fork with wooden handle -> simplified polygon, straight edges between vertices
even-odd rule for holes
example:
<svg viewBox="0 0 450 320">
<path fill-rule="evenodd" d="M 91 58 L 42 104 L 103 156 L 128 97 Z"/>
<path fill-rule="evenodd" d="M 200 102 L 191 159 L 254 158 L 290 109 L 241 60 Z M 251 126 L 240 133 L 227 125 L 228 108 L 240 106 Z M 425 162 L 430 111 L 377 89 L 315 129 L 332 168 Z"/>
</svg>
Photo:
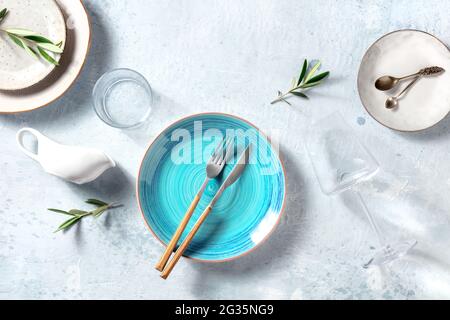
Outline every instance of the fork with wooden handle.
<svg viewBox="0 0 450 320">
<path fill-rule="evenodd" d="M 166 266 L 161 274 L 162 279 L 167 279 L 167 278 L 189 245 L 199 229 L 208 216 L 215 204 L 221 196 L 226 189 L 238 180 L 245 168 L 249 158 L 250 152 L 250 146 L 247 146 L 233 169 L 221 186 L 213 199 L 197 221 L 194 226 L 180 246 L 175 253 L 171 261 Z"/>
<path fill-rule="evenodd" d="M 158 271 L 162 271 L 170 257 L 189 221 L 209 181 L 217 177 L 223 169 L 225 165 L 228 154 L 230 153 L 232 148 L 234 148 L 233 139 L 229 138 L 225 140 L 222 139 L 214 151 L 206 166 L 206 177 L 199 191 L 194 198 L 183 218 L 172 238 L 167 246 L 165 251 L 155 267 Z"/>
</svg>

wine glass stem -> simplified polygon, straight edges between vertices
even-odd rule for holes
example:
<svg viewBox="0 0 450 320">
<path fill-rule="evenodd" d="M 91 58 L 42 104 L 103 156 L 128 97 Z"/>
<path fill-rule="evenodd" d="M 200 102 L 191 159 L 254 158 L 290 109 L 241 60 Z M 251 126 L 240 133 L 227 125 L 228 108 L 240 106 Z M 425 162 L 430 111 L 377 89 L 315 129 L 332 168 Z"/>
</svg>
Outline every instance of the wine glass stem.
<svg viewBox="0 0 450 320">
<path fill-rule="evenodd" d="M 380 230 L 380 229 L 373 216 L 369 210 L 363 198 L 360 193 L 361 192 L 355 191 L 356 194 L 363 208 L 363 210 L 368 219 L 370 224 L 376 235 L 381 245 L 383 246 L 386 244 L 385 241 L 384 237 Z"/>
</svg>

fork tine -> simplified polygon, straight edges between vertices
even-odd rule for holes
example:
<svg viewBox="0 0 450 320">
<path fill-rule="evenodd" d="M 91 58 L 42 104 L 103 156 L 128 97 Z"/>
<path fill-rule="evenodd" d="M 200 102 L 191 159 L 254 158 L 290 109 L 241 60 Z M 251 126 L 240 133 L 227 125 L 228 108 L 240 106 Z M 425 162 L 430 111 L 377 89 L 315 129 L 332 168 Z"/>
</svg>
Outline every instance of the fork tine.
<svg viewBox="0 0 450 320">
<path fill-rule="evenodd" d="M 212 156 L 211 161 L 213 163 L 215 163 L 220 160 L 220 154 L 222 153 L 218 152 Z"/>
<path fill-rule="evenodd" d="M 212 157 L 211 160 L 214 164 L 218 164 L 220 162 L 223 157 L 223 153 L 224 151 L 225 145 L 227 142 L 226 140 L 222 140 L 218 147 L 216 148 L 215 152 Z"/>
<path fill-rule="evenodd" d="M 215 162 L 217 161 L 218 157 L 219 156 L 221 152 L 219 152 L 222 148 L 223 150 L 224 139 L 222 138 L 217 145 L 215 149 L 211 155 L 211 156 L 208 162 L 216 163 Z"/>
<path fill-rule="evenodd" d="M 220 165 L 221 161 L 222 163 L 226 156 L 226 151 L 229 145 L 232 141 L 234 139 L 230 138 L 225 139 L 227 140 L 222 140 L 217 147 L 212 156 L 210 160 L 212 163 Z"/>
<path fill-rule="evenodd" d="M 232 139 L 231 138 L 227 138 L 223 147 L 222 152 L 222 156 L 225 156 L 226 149 L 227 149 L 229 145 L 232 141 Z"/>
<path fill-rule="evenodd" d="M 234 151 L 235 143 L 234 138 L 233 139 L 232 137 L 229 145 L 226 150 L 225 156 L 225 160 L 229 161 L 229 157 Z"/>
<path fill-rule="evenodd" d="M 223 137 L 217 145 L 213 153 L 212 154 L 213 156 L 217 155 L 217 154 L 219 151 L 220 150 L 223 148 L 224 139 Z"/>
<path fill-rule="evenodd" d="M 224 148 L 223 157 L 221 158 L 220 165 L 224 164 L 227 160 L 228 162 L 229 155 L 231 151 L 234 147 L 234 139 L 232 138 L 228 138 Z"/>
</svg>

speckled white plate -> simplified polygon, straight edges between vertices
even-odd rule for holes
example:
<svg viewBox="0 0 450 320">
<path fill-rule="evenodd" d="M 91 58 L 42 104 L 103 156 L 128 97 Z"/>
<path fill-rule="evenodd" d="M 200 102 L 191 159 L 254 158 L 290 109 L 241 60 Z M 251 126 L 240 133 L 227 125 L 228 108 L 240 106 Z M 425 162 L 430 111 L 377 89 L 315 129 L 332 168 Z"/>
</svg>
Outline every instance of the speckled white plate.
<svg viewBox="0 0 450 320">
<path fill-rule="evenodd" d="M 414 30 L 400 30 L 388 34 L 376 41 L 368 50 L 362 60 L 358 77 L 358 89 L 362 103 L 372 117 L 385 126 L 395 130 L 404 131 L 418 131 L 426 129 L 441 121 L 450 111 L 450 61 L 450 52 L 446 45 L 435 37 L 425 32 Z M 385 92 L 377 90 L 374 85 L 377 78 L 384 75 L 400 76 L 414 73 L 422 68 L 434 65 L 440 66 L 447 70 L 444 74 L 434 77 L 422 78 L 399 102 L 399 107 L 391 110 L 385 108 L 385 102 L 389 95 L 396 95 L 408 82 L 403 82 L 398 88 Z"/>
<path fill-rule="evenodd" d="M 32 86 L 25 89 L 10 91 L 0 90 L 0 113 L 15 113 L 33 110 L 51 103 L 63 95 L 71 86 L 79 75 L 84 64 L 90 47 L 91 39 L 91 29 L 88 15 L 81 0 L 56 0 L 66 22 L 66 37 L 64 53 L 61 57 L 60 65 L 47 75 L 43 80 Z M 25 2 L 32 3 L 45 2 L 41 0 L 29 0 Z M 7 1 L 3 0 L 0 3 L 0 8 Z M 15 2 L 20 0 L 8 0 L 8 2 Z M 45 34 L 45 32 L 40 30 L 36 30 Z"/>
<path fill-rule="evenodd" d="M 10 11 L 1 24 L 1 29 L 15 28 L 19 28 L 31 30 L 48 38 L 57 43 L 61 41 L 65 44 L 66 38 L 66 30 L 64 18 L 59 7 L 54 0 L 2 0 L 0 4 L 0 10 L 6 8 Z M 5 33 L 0 33 L 0 68 L 0 90 L 17 90 L 27 88 L 39 82 L 47 76 L 56 67 L 52 64 L 42 59 L 35 59 L 28 54 L 11 41 Z M 53 55 L 56 61 L 60 60 L 60 54 Z"/>
</svg>

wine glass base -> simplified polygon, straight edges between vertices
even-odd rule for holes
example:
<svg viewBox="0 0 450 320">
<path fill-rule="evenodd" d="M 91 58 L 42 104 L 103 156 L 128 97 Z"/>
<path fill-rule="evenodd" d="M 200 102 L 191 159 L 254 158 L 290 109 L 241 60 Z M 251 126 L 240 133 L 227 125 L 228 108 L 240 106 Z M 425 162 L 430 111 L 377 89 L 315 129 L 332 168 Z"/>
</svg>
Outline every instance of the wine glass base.
<svg viewBox="0 0 450 320">
<path fill-rule="evenodd" d="M 388 263 L 398 259 L 405 255 L 417 244 L 417 240 L 408 240 L 410 241 L 405 241 L 393 244 L 389 244 L 384 247 L 377 252 L 372 259 L 370 259 L 367 263 L 363 265 L 364 268 L 368 268 L 372 266 L 380 266 Z"/>
</svg>

